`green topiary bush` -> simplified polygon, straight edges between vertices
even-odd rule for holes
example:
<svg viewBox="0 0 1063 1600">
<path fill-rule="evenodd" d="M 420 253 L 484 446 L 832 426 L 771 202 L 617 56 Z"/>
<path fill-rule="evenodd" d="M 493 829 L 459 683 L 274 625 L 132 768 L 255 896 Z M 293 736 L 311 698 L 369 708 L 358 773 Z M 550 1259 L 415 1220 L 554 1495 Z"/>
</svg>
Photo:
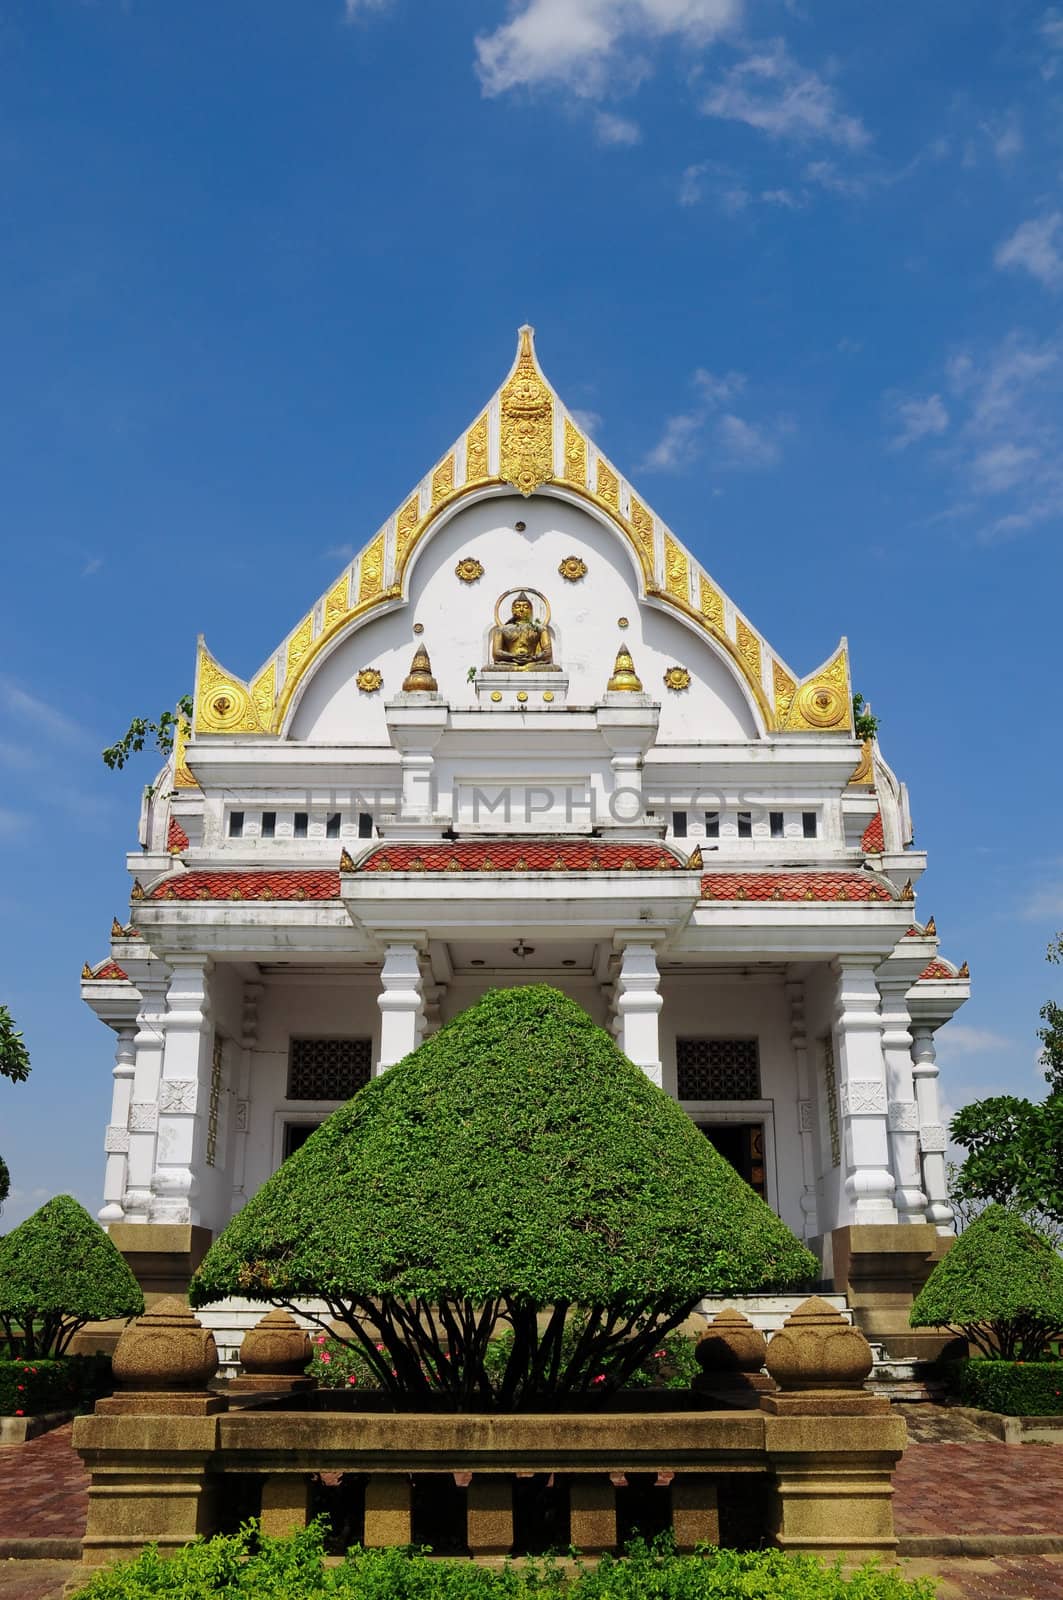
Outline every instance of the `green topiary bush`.
<svg viewBox="0 0 1063 1600">
<path fill-rule="evenodd" d="M 950 1390 L 963 1404 L 1011 1416 L 1063 1415 L 1063 1361 L 1010 1362 L 1002 1360 L 972 1360 L 946 1365 L 945 1371 Z"/>
<path fill-rule="evenodd" d="M 281 1305 L 320 1295 L 394 1402 L 441 1396 L 458 1408 L 524 1406 L 621 1386 L 704 1295 L 789 1289 L 815 1280 L 817 1261 L 718 1154 L 674 1101 L 653 1085 L 576 1003 L 550 987 L 492 991 L 334 1113 L 278 1171 L 213 1244 L 191 1284 L 194 1306 L 235 1293 Z M 504 1370 L 494 1375 L 485 1359 L 491 1335 L 508 1328 L 514 1337 Z M 576 1306 L 584 1313 L 580 1336 L 566 1348 L 566 1320 Z"/>
<path fill-rule="evenodd" d="M 989 1359 L 1034 1361 L 1044 1353 L 1052 1341 L 1063 1335 L 1063 1261 L 1051 1245 L 1010 1209 L 992 1205 L 972 1223 L 934 1269 L 911 1308 L 911 1326 L 942 1327 L 962 1335 Z"/>
<path fill-rule="evenodd" d="M 92 1321 L 140 1315 L 144 1308 L 143 1295 L 131 1270 L 103 1230 L 74 1198 L 58 1195 L 0 1241 L 0 1326 L 10 1357 L 29 1359 L 63 1355 L 77 1329 Z"/>
<path fill-rule="evenodd" d="M 249 1524 L 237 1535 L 196 1543 L 164 1559 L 153 1546 L 136 1558 L 97 1571 L 72 1600 L 155 1600 L 164 1594 L 182 1600 L 248 1596 L 258 1600 L 481 1600 L 734 1600 L 740 1596 L 753 1600 L 934 1600 L 934 1584 L 928 1579 L 906 1580 L 897 1572 L 869 1564 L 844 1575 L 839 1566 L 824 1566 L 816 1557 L 771 1550 L 744 1552 L 714 1549 L 679 1557 L 663 1543 L 650 1548 L 636 1541 L 621 1558 L 606 1556 L 594 1566 L 580 1564 L 569 1574 L 549 1559 L 495 1569 L 467 1562 L 433 1559 L 417 1551 L 352 1549 L 341 1564 L 324 1566 L 324 1526 L 319 1522 L 287 1539 L 260 1537 Z"/>
<path fill-rule="evenodd" d="M 54 1411 L 83 1409 L 111 1390 L 111 1358 L 104 1355 L 86 1355 L 56 1359 L 22 1360 L 0 1359 L 0 1416 L 31 1416 Z"/>
</svg>

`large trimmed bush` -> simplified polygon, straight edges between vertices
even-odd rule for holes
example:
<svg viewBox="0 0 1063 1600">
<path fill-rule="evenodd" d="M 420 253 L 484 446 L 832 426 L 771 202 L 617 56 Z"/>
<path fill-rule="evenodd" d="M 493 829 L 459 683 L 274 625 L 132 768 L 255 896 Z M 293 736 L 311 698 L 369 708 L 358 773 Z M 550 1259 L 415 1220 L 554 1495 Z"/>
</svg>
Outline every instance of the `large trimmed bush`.
<svg viewBox="0 0 1063 1600">
<path fill-rule="evenodd" d="M 1008 1362 L 1001 1360 L 972 1360 L 949 1365 L 945 1368 L 950 1390 L 963 1404 L 1011 1416 L 1063 1415 L 1063 1361 Z"/>
<path fill-rule="evenodd" d="M 143 1294 L 132 1272 L 104 1231 L 72 1196 L 56 1196 L 0 1241 L 0 1327 L 10 1356 L 26 1359 L 63 1355 L 75 1333 L 88 1322 L 140 1315 L 144 1308 Z"/>
<path fill-rule="evenodd" d="M 673 1101 L 647 1079 L 578 1005 L 551 987 L 532 986 L 491 992 L 333 1114 L 263 1187 L 212 1246 L 190 1286 L 194 1306 L 236 1293 L 280 1305 L 319 1295 L 395 1401 L 442 1396 L 455 1407 L 512 1407 L 620 1387 L 703 1296 L 791 1289 L 816 1278 L 817 1261 L 731 1168 Z M 491 1335 L 508 1327 L 514 1339 L 502 1374 L 490 1373 L 485 1355 Z M 566 1319 L 576 1306 L 584 1313 L 575 1345 L 565 1339 Z"/>
<path fill-rule="evenodd" d="M 976 1218 L 932 1271 L 910 1311 L 911 1326 L 942 1327 L 961 1335 L 989 1359 L 1036 1361 L 1053 1341 L 1063 1336 L 1063 1261 L 1053 1247 L 1011 1209 L 992 1205 Z"/>
</svg>

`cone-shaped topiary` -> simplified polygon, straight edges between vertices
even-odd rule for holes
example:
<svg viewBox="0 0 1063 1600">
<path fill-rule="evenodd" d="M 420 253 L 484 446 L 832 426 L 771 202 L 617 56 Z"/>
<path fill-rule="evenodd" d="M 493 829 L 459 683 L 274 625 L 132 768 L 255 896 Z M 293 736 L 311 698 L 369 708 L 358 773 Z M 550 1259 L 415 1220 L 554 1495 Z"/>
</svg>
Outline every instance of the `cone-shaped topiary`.
<svg viewBox="0 0 1063 1600">
<path fill-rule="evenodd" d="M 987 1356 L 1010 1360 L 1038 1360 L 1051 1340 L 1063 1337 L 1063 1261 L 1052 1246 L 1010 1209 L 993 1204 L 972 1223 L 933 1270 L 911 1308 L 910 1321 L 913 1326 L 946 1327 L 961 1334 Z"/>
<path fill-rule="evenodd" d="M 75 1333 L 88 1321 L 137 1316 L 145 1309 L 142 1292 L 127 1264 L 105 1232 L 71 1196 L 54 1197 L 0 1241 L 0 1324 L 11 1356 L 32 1357 L 61 1356 Z"/>
<path fill-rule="evenodd" d="M 191 1284 L 193 1305 L 237 1293 L 282 1304 L 319 1295 L 350 1329 L 386 1388 L 398 1397 L 445 1393 L 455 1404 L 513 1404 L 619 1384 L 704 1294 L 767 1291 L 808 1283 L 819 1271 L 815 1259 L 729 1166 L 673 1101 L 647 1079 L 575 1002 L 545 985 L 491 992 L 333 1114 L 265 1185 L 212 1246 Z M 485 1344 L 500 1321 L 515 1335 L 504 1375 L 492 1382 L 483 1363 Z M 582 1332 L 574 1344 L 564 1319 L 571 1307 L 583 1308 Z M 545 1330 L 535 1311 L 550 1308 Z"/>
</svg>

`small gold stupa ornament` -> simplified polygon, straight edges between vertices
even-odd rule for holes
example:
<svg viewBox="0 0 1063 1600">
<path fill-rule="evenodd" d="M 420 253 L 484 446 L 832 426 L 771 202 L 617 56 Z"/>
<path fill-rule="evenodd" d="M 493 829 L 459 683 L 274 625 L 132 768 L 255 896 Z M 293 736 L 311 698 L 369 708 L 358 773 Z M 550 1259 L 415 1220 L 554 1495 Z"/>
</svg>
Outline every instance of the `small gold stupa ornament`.
<svg viewBox="0 0 1063 1600">
<path fill-rule="evenodd" d="M 415 652 L 409 672 L 402 685 L 403 692 L 410 693 L 425 692 L 434 693 L 438 691 L 438 684 L 432 673 L 430 660 L 424 644 L 419 644 Z"/>
<path fill-rule="evenodd" d="M 621 645 L 617 653 L 613 674 L 607 684 L 607 692 L 643 692 L 643 686 L 635 670 L 631 654 L 625 645 Z"/>
</svg>

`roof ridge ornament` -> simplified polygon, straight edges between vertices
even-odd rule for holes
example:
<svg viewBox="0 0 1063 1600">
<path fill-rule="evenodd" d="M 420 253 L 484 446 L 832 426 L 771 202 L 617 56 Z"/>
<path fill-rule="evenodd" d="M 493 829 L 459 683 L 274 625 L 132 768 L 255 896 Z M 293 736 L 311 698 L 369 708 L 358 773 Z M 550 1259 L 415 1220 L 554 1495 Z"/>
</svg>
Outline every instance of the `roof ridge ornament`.
<svg viewBox="0 0 1063 1600">
<path fill-rule="evenodd" d="M 526 498 L 542 485 L 554 479 L 553 394 L 538 365 L 534 343 L 534 329 L 528 324 L 519 329 L 517 355 L 512 372 L 500 394 L 500 475 Z"/>
</svg>

